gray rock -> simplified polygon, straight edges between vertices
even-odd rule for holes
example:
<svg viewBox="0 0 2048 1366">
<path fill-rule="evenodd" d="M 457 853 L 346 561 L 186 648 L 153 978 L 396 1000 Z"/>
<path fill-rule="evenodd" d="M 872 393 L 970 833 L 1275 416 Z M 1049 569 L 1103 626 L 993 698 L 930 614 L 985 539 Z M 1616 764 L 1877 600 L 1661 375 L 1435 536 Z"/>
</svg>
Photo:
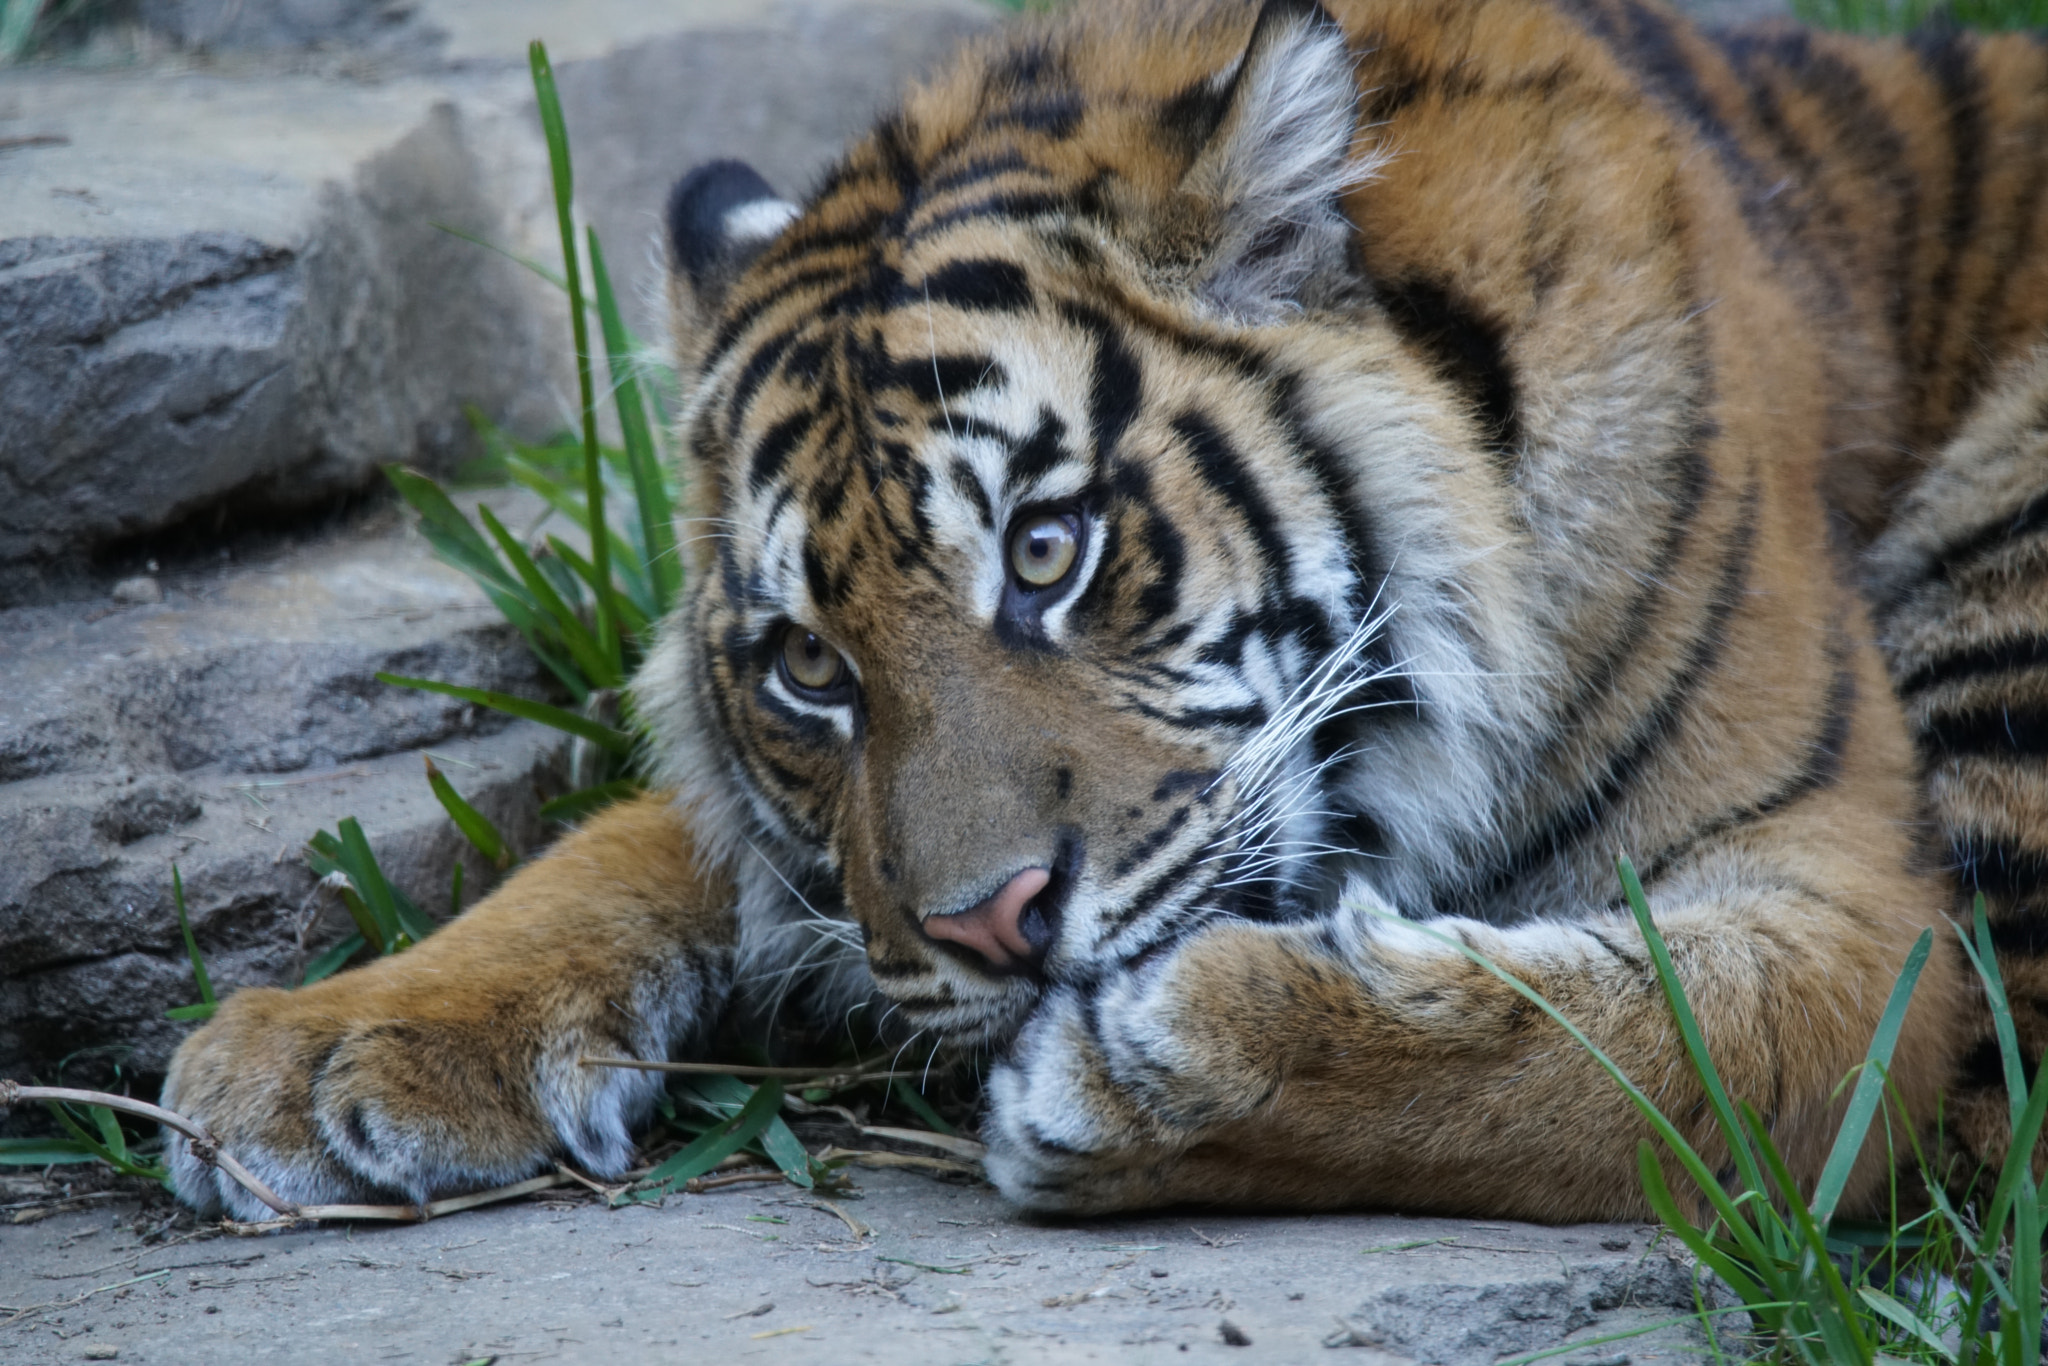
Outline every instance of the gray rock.
<svg viewBox="0 0 2048 1366">
<path fill-rule="evenodd" d="M 560 257 L 523 51 L 527 36 L 561 34 L 567 59 L 557 64 L 579 168 L 580 204 L 602 231 L 636 330 L 658 337 L 660 320 L 640 302 L 658 279 L 649 251 L 666 187 L 692 163 L 712 155 L 751 156 L 791 186 L 810 176 L 913 71 L 929 65 L 992 17 L 972 0 L 803 1 L 755 11 L 727 2 L 512 4 L 503 12 L 466 0 L 404 8 L 363 0 L 244 4 L 236 0 L 161 0 L 145 13 L 192 42 L 269 46 L 356 41 L 389 25 L 426 37 L 398 44 L 406 60 L 359 77 L 252 58 L 190 68 L 96 70 L 48 65 L 7 73 L 1 86 L 0 253 L 0 603 L 36 597 L 39 566 L 205 516 L 218 528 L 322 504 L 370 485 L 387 460 L 445 471 L 473 449 L 467 404 L 531 438 L 565 427 L 575 393 L 560 294 L 512 261 L 441 230 L 445 225 L 543 262 Z"/>
<path fill-rule="evenodd" d="M 269 0 L 253 4 L 238 0 L 140 0 L 134 14 L 144 25 L 185 46 L 207 50 L 296 48 L 342 45 L 377 47 L 432 37 L 431 28 L 422 33 L 416 0 Z"/>
<path fill-rule="evenodd" d="M 162 588 L 152 576 L 142 575 L 123 579 L 115 583 L 110 593 L 114 601 L 123 605 L 153 605 L 163 601 Z"/>
<path fill-rule="evenodd" d="M 540 800 L 566 789 L 566 751 L 559 734 L 450 699 L 375 682 L 383 669 L 534 695 L 545 691 L 533 660 L 468 579 L 432 560 L 420 539 L 390 512 L 337 536 L 283 548 L 246 564 L 165 571 L 162 603 L 124 608 L 106 601 L 0 611 L 0 795 L 0 1013 L 0 1074 L 49 1075 L 59 1059 L 83 1049 L 111 1050 L 75 1064 L 74 1077 L 103 1076 L 110 1057 L 146 1074 L 160 1069 L 188 1026 L 163 1019 L 164 1008 L 194 1000 L 194 986 L 171 900 L 171 866 L 180 868 L 194 928 L 217 987 L 296 981 L 307 956 L 350 932 L 345 914 L 318 897 L 300 851 L 307 837 L 349 815 L 360 819 L 385 872 L 431 914 L 447 914 L 455 863 L 465 866 L 465 904 L 487 890 L 497 875 L 460 838 L 423 779 L 421 753 L 429 745 L 452 782 L 528 853 L 551 837 L 536 813 Z M 537 500 L 500 494 L 494 500 L 514 527 L 537 515 Z"/>
</svg>

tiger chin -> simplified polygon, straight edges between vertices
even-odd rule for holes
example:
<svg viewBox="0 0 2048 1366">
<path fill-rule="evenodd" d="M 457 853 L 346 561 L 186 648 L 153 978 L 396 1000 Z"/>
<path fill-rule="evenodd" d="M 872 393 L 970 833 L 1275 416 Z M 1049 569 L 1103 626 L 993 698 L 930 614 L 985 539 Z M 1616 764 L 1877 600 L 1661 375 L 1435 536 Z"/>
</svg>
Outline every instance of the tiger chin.
<svg viewBox="0 0 2048 1366">
<path fill-rule="evenodd" d="M 1936 934 L 1892 1063 L 1896 1129 L 1934 1123 L 1989 1153 L 2003 1107 L 1983 1008 L 1945 920 L 1983 891 L 2031 1066 L 2045 1044 L 2048 697 L 2048 49 L 1938 28 L 1898 43 L 1781 30 L 1712 37 L 1639 0 L 1192 0 L 1083 6 L 1011 26 L 905 97 L 798 203 L 737 162 L 694 170 L 668 200 L 667 235 L 689 467 L 688 590 L 633 686 L 661 792 L 604 811 L 419 947 L 298 991 L 244 990 L 178 1051 L 164 1094 L 287 1199 L 424 1198 L 529 1174 L 560 1158 L 617 1177 L 657 1090 L 644 1074 L 577 1067 L 580 1054 L 700 1058 L 721 1019 L 773 1008 L 828 1029 L 862 1003 L 917 1055 L 984 1059 L 989 1176 L 1019 1206 L 1086 1213 L 1190 1201 L 1275 1207 L 1369 1205 L 1545 1220 L 1640 1218 L 1639 1116 L 1588 1055 L 1466 951 L 1532 985 L 1633 1077 L 1714 1166 L 1725 1159 L 1613 868 L 1630 853 L 1730 1093 L 1758 1108 L 1796 1178 L 1815 1177 L 1892 983 L 1923 929 Z M 261 1212 L 171 1136 L 177 1189 L 198 1208 Z M 1872 1145 L 1849 1178 L 1846 1208 L 1876 1200 L 1888 1159 Z"/>
</svg>

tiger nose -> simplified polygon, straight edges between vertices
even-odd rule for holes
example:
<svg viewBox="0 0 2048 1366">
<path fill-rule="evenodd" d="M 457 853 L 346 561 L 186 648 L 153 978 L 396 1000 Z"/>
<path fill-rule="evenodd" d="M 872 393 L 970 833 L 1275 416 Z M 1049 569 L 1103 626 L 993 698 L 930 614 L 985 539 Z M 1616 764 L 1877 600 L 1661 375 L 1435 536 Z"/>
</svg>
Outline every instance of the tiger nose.
<svg viewBox="0 0 2048 1366">
<path fill-rule="evenodd" d="M 1031 867 L 1016 874 L 993 896 L 959 913 L 926 916 L 921 928 L 932 939 L 960 944 L 979 953 L 997 968 L 1010 968 L 1039 959 L 1045 946 L 1034 943 L 1023 931 L 1022 918 L 1026 908 L 1051 882 L 1051 871 L 1045 867 Z"/>
</svg>

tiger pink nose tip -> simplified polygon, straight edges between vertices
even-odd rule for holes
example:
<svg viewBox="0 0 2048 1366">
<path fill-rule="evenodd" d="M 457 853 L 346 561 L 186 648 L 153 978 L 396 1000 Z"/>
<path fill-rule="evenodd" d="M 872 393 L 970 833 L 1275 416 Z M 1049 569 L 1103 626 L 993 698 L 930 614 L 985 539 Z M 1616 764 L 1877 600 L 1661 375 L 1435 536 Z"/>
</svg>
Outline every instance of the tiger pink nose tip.
<svg viewBox="0 0 2048 1366">
<path fill-rule="evenodd" d="M 992 897 L 960 913 L 928 916 L 922 923 L 923 931 L 933 939 L 957 943 L 979 953 L 998 968 L 1033 959 L 1038 951 L 1022 931 L 1021 918 L 1026 906 L 1050 884 L 1051 874 L 1046 868 L 1029 868 L 1017 874 Z"/>
</svg>

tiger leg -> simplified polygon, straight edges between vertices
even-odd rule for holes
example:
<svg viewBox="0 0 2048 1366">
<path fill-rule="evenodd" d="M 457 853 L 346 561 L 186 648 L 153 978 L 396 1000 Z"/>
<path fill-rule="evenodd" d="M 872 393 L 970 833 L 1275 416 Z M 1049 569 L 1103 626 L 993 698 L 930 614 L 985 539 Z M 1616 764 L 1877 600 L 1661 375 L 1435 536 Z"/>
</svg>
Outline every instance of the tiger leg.
<svg viewBox="0 0 2048 1366">
<path fill-rule="evenodd" d="M 1959 887 L 1959 916 L 1968 922 L 1975 894 L 1981 891 L 2029 1080 L 2048 1051 L 2048 342 L 2003 373 L 1947 448 L 1906 497 L 1869 554 L 1882 644 L 1921 757 L 1929 806 Z M 1962 1178 L 1980 1162 L 1995 1172 L 2005 1161 L 2011 1129 L 2002 1061 L 1982 992 L 1977 990 L 1961 1077 L 1949 1103 L 1950 1133 L 1961 1142 Z M 2036 1149 L 2036 1170 L 2048 1168 L 2048 1135 Z"/>
<path fill-rule="evenodd" d="M 1078 1212 L 1192 1201 L 1311 1207 L 1362 1203 L 1552 1221 L 1640 1218 L 1649 1213 L 1636 1171 L 1636 1144 L 1651 1133 L 1619 1088 L 1560 1028 L 1459 949 L 1357 897 L 1328 920 L 1288 926 L 1215 926 L 1171 955 L 1047 1002 L 991 1082 L 990 1172 L 1009 1197 L 1030 1206 Z M 1768 829 L 1751 833 L 1662 877 L 1649 891 L 1657 920 L 1729 1092 L 1757 1106 L 1795 1175 L 1810 1182 L 1823 1165 L 1843 1106 L 1835 1088 L 1862 1058 L 1913 939 L 1940 917 L 1938 888 L 1896 872 L 1900 861 L 1846 839 L 1774 857 Z M 1728 1159 L 1635 925 L 1624 909 L 1570 921 L 1536 921 L 1505 929 L 1453 917 L 1427 922 L 1531 986 L 1592 1037 L 1718 1171 Z M 1899 1042 L 1891 1074 L 1910 1115 L 1928 1120 L 1951 1063 L 1960 958 L 1942 926 Z M 1847 1187 L 1848 1208 L 1875 1197 L 1888 1161 L 1880 1125 Z"/>
<path fill-rule="evenodd" d="M 298 990 L 250 989 L 236 993 L 174 1055 L 163 1103 L 206 1125 L 233 1155 L 286 1199 L 301 1203 L 347 1202 L 395 1194 L 411 1200 L 523 1178 L 560 1154 L 606 1177 L 624 1171 L 634 1151 L 630 1130 L 659 1094 L 657 1074 L 577 1066 L 583 1053 L 658 1058 L 717 1019 L 730 991 L 735 930 L 729 881 L 694 857 L 688 822 L 665 797 L 649 796 L 604 811 L 459 918 L 409 950 Z M 201 1210 L 262 1218 L 266 1210 L 239 1186 L 196 1158 L 183 1138 L 172 1135 L 168 1154 L 178 1194 Z"/>
</svg>

